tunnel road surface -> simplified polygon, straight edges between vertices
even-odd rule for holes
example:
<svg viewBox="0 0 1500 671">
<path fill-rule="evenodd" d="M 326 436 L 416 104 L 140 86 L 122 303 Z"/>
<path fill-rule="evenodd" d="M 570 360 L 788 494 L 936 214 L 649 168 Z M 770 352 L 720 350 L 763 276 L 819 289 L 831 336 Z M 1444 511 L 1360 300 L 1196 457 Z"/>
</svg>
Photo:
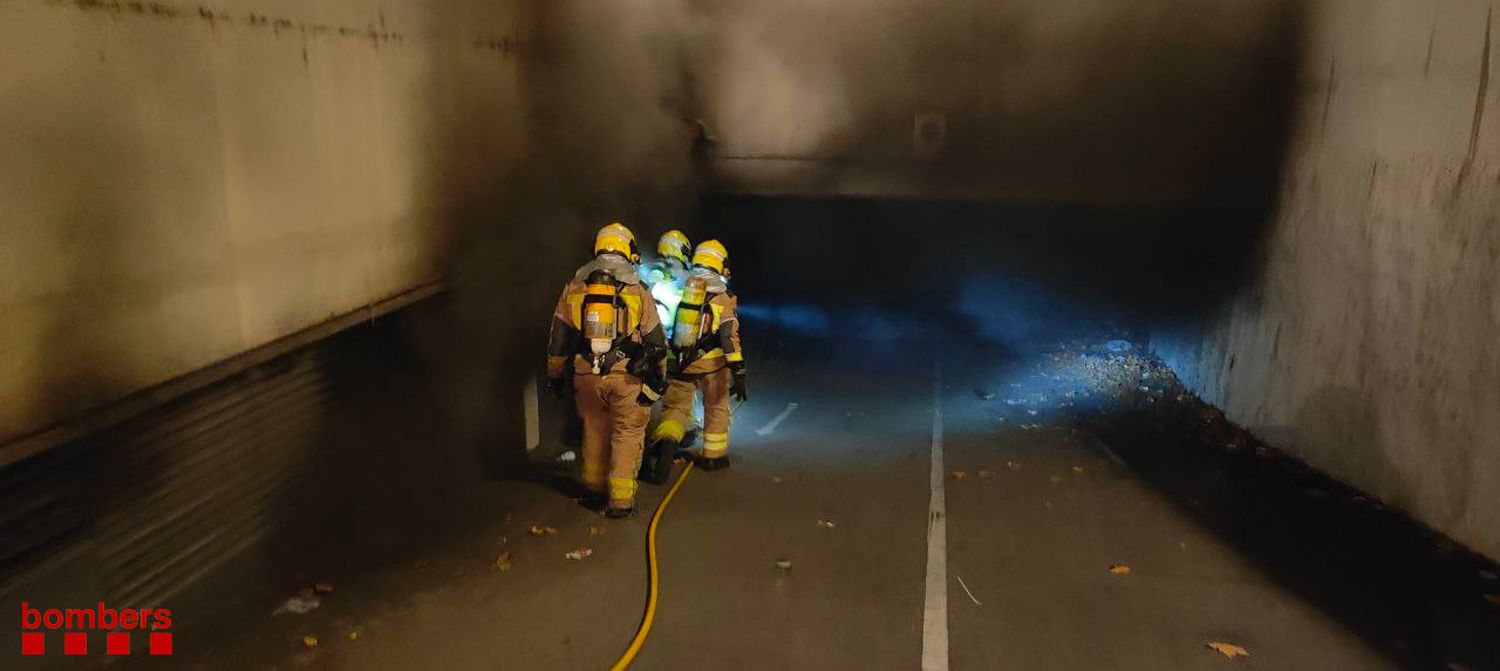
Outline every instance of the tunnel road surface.
<svg viewBox="0 0 1500 671">
<path fill-rule="evenodd" d="M 932 346 L 872 346 L 762 357 L 752 372 L 751 401 L 736 415 L 729 471 L 693 474 L 667 514 L 660 529 L 661 600 L 655 626 L 634 669 L 1378 669 L 1398 666 L 1356 632 L 1269 575 L 1191 513 L 1191 507 L 1150 486 L 1079 423 L 1007 401 L 1036 382 L 1033 361 L 949 349 L 943 355 L 941 384 L 936 381 Z M 210 668 L 483 669 L 603 669 L 624 650 L 640 619 L 645 596 L 644 536 L 649 513 L 666 488 L 643 485 L 638 518 L 607 521 L 540 483 L 500 482 L 479 510 L 483 529 L 417 549 L 412 561 L 351 573 L 319 609 L 302 616 L 250 612 L 230 631 L 210 627 L 178 634 L 179 661 Z M 1206 646 L 1217 641 L 1242 646 L 1251 656 L 1232 660 Z M 582 545 L 594 553 L 579 562 L 563 556 Z M 532 536 L 532 525 L 556 528 L 556 535 Z M 501 552 L 510 552 L 508 571 L 493 565 Z M 354 557 L 344 564 L 377 563 L 389 558 Z M 303 636 L 316 636 L 318 647 L 303 647 Z"/>
</svg>

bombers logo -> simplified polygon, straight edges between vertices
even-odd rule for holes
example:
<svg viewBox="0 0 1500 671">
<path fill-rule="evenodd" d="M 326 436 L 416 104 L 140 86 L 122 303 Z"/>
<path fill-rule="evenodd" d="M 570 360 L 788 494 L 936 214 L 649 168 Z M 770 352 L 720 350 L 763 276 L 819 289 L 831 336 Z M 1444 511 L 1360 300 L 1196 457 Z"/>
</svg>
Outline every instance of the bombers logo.
<svg viewBox="0 0 1500 671">
<path fill-rule="evenodd" d="M 62 632 L 60 637 L 52 633 L 51 638 L 61 642 L 61 652 L 65 655 L 89 655 L 90 639 L 96 631 L 103 632 L 104 653 L 111 656 L 130 655 L 133 631 L 146 631 L 147 654 L 158 656 L 173 655 L 172 612 L 168 609 L 114 609 L 101 602 L 93 609 L 38 609 L 23 601 L 21 605 L 21 654 L 25 656 L 47 655 L 49 632 Z"/>
</svg>

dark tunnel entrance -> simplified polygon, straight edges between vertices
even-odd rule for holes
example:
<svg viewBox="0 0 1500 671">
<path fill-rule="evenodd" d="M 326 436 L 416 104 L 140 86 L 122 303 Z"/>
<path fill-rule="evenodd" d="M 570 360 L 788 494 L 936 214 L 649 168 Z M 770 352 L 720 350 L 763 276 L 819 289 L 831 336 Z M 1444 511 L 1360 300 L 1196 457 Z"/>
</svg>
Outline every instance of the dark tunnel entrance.
<svg viewBox="0 0 1500 671">
<path fill-rule="evenodd" d="M 1253 279 L 1266 213 L 1256 206 L 1230 212 L 1199 209 L 1092 208 L 1083 206 L 899 199 L 715 196 L 706 199 L 702 220 L 728 244 L 742 271 L 733 279 L 755 327 L 834 337 L 884 339 L 962 337 L 1020 349 L 1064 337 L 1103 334 L 1141 340 L 1152 328 L 1205 316 Z"/>
</svg>

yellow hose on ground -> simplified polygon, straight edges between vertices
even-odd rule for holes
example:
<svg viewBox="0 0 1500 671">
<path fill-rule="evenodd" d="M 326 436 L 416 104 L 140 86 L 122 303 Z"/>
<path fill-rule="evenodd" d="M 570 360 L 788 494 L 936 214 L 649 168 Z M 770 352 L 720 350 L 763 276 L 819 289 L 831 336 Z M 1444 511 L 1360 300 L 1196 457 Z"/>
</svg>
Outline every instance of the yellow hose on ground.
<svg viewBox="0 0 1500 671">
<path fill-rule="evenodd" d="M 657 507 L 649 524 L 647 540 L 648 572 L 648 597 L 644 616 L 633 639 L 623 654 L 611 667 L 611 671 L 623 671 L 629 667 L 642 648 L 651 630 L 658 602 L 659 582 L 656 546 L 656 536 L 659 523 L 665 511 L 693 469 L 693 463 L 690 459 L 681 474 Z"/>
</svg>

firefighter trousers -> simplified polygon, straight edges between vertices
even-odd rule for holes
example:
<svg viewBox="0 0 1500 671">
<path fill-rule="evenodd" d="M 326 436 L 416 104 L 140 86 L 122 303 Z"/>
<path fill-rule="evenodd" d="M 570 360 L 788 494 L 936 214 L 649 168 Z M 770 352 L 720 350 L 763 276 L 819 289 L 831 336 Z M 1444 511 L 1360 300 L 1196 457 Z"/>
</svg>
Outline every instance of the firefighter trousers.
<svg viewBox="0 0 1500 671">
<path fill-rule="evenodd" d="M 672 376 L 664 400 L 664 408 L 659 421 L 652 435 L 652 441 L 666 440 L 681 441 L 692 420 L 695 393 L 701 392 L 703 396 L 704 413 L 703 432 L 703 456 L 707 458 L 723 457 L 727 453 L 731 419 L 729 390 L 731 374 L 727 367 L 715 371 L 701 374 L 681 374 Z"/>
<path fill-rule="evenodd" d="M 637 486 L 636 477 L 641 462 L 645 432 L 651 409 L 637 403 L 642 384 L 638 378 L 624 373 L 610 373 L 605 375 L 577 375 L 574 379 L 577 409 L 583 424 L 582 473 L 584 485 L 594 493 L 608 493 L 611 507 L 626 508 L 633 506 Z"/>
</svg>

